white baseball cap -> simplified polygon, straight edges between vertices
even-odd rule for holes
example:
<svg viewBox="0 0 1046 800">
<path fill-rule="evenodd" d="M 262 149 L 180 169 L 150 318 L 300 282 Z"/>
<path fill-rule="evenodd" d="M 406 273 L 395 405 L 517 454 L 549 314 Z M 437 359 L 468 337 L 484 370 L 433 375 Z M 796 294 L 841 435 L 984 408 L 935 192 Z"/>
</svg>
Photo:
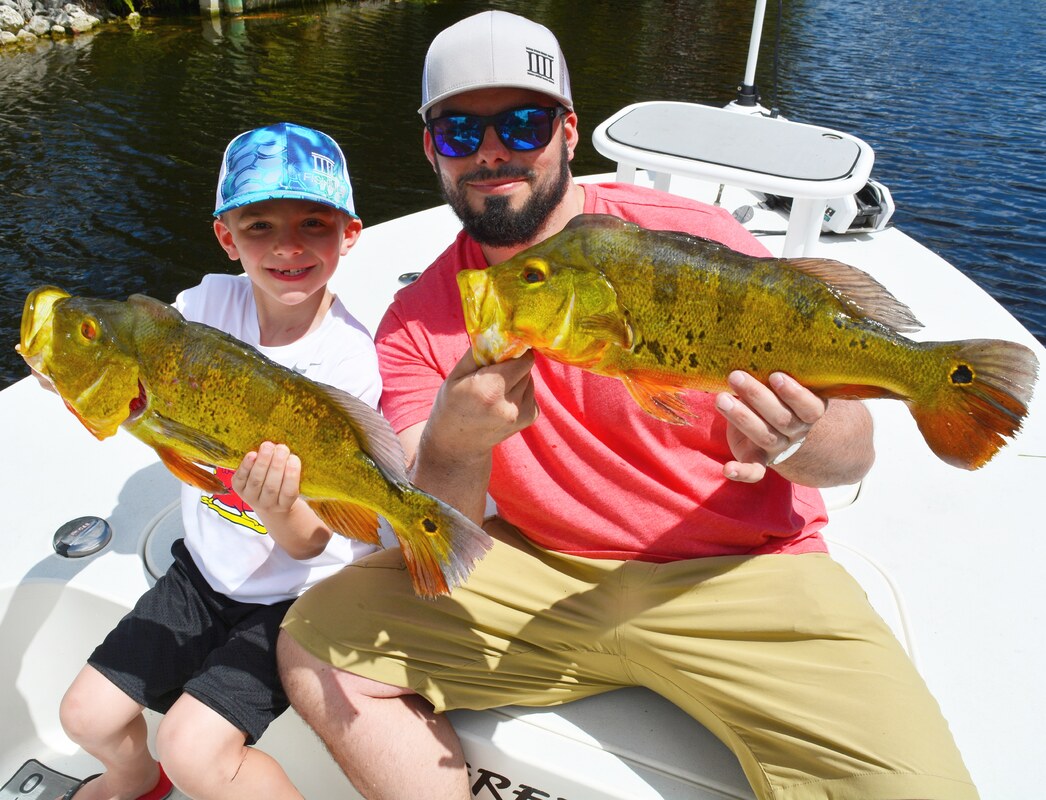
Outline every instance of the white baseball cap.
<svg viewBox="0 0 1046 800">
<path fill-rule="evenodd" d="M 476 89 L 502 87 L 530 89 L 547 94 L 569 110 L 573 109 L 568 69 L 562 51 L 554 34 L 546 27 L 520 16 L 499 10 L 480 12 L 451 26 L 435 37 L 427 51 L 422 80 L 422 104 L 418 112 L 424 117 L 431 106 L 451 96 Z"/>
</svg>

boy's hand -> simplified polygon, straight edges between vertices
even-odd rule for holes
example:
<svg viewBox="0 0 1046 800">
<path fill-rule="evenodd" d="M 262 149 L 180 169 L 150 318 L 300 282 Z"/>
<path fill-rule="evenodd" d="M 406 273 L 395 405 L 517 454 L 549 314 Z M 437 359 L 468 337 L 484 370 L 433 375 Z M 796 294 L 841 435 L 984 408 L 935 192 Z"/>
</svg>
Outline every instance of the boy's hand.
<svg viewBox="0 0 1046 800">
<path fill-rule="evenodd" d="M 300 491 L 301 463 L 299 458 L 291 453 L 287 445 L 264 442 L 256 452 L 250 452 L 244 457 L 232 478 L 232 485 L 237 494 L 257 512 L 264 514 L 287 514 L 299 497 Z"/>
</svg>

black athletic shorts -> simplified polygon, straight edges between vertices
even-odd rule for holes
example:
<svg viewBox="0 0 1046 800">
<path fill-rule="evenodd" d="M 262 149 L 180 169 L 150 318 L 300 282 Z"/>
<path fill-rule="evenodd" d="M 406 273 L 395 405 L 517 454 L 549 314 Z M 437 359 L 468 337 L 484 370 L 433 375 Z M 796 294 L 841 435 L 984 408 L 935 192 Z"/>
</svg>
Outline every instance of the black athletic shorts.
<svg viewBox="0 0 1046 800">
<path fill-rule="evenodd" d="M 254 744 L 271 722 L 290 706 L 277 674 L 275 644 L 281 623 L 292 600 L 266 605 L 239 602 L 213 590 L 199 571 L 181 538 L 172 544 L 173 564 L 154 586 L 142 595 L 132 611 L 125 616 L 91 655 L 87 662 L 139 704 L 165 714 L 183 692 L 189 693 L 246 734 L 246 744 Z"/>
</svg>

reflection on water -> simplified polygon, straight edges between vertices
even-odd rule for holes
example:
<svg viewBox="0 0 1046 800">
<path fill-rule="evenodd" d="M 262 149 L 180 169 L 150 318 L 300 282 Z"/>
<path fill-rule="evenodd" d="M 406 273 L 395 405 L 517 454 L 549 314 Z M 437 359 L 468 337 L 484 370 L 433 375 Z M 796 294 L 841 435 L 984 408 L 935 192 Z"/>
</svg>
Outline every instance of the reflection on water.
<svg viewBox="0 0 1046 800">
<path fill-rule="evenodd" d="M 0 186 L 3 190 L 0 248 L 0 387 L 27 373 L 13 350 L 22 303 L 30 288 L 48 282 L 77 293 L 120 298 L 141 291 L 167 301 L 206 272 L 231 269 L 209 232 L 218 162 L 227 140 L 244 129 L 286 119 L 322 129 L 341 142 L 349 157 L 359 213 L 368 225 L 439 203 L 431 170 L 421 153 L 418 101 L 421 66 L 430 38 L 451 22 L 489 6 L 479 0 L 343 3 L 234 19 L 147 19 L 136 32 L 123 25 L 29 50 L 0 52 Z M 1035 210 L 1045 207 L 1043 177 L 1046 107 L 1046 72 L 1034 58 L 1046 31 L 1042 0 L 1019 0 L 990 7 L 972 0 L 940 4 L 886 4 L 872 0 L 799 0 L 785 5 L 777 104 L 792 119 L 853 131 L 877 148 L 875 177 L 890 186 L 898 206 L 894 221 L 975 278 L 1022 319 L 1037 336 L 1046 339 L 1046 303 L 1043 299 L 1044 227 Z M 530 15 L 557 31 L 570 64 L 584 142 L 575 161 L 576 174 L 608 171 L 612 166 L 592 149 L 589 134 L 594 125 L 628 103 L 646 99 L 680 99 L 721 104 L 731 99 L 745 66 L 752 0 L 639 0 L 626 4 L 584 0 L 504 0 L 496 6 Z M 770 90 L 775 19 L 768 13 L 758 76 L 765 95 Z"/>
</svg>

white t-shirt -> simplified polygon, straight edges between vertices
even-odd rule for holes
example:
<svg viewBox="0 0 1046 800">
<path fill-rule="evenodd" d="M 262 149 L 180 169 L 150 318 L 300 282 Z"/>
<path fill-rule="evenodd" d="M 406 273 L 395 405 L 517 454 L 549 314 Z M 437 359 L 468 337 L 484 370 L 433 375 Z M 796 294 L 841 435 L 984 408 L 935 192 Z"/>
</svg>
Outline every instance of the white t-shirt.
<svg viewBox="0 0 1046 800">
<path fill-rule="evenodd" d="M 199 569 L 213 589 L 237 601 L 267 604 L 297 597 L 310 586 L 377 548 L 334 534 L 323 553 L 311 559 L 296 560 L 270 538 L 254 513 L 230 488 L 228 494 L 212 495 L 183 483 L 181 503 L 186 545 Z M 246 275 L 206 275 L 200 285 L 179 294 L 174 305 L 188 319 L 215 327 L 258 349 L 267 357 L 314 380 L 341 388 L 377 408 L 381 393 L 381 383 L 373 341 L 367 329 L 351 315 L 337 298 L 318 329 L 286 346 L 266 347 L 259 345 L 260 333 L 251 282 Z M 218 470 L 228 486 L 233 470 Z"/>
</svg>

